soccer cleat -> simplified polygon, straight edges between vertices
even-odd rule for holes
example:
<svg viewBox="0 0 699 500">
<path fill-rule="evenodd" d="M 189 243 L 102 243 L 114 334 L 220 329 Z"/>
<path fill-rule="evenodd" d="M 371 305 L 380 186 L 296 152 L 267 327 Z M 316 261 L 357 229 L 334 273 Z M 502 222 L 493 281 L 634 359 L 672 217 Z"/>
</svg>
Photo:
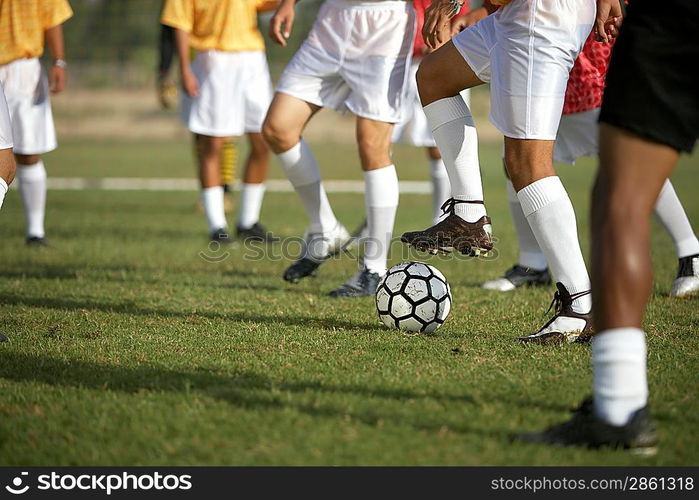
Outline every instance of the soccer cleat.
<svg viewBox="0 0 699 500">
<path fill-rule="evenodd" d="M 227 228 L 221 228 L 214 231 L 210 234 L 210 242 L 216 242 L 226 244 L 232 244 L 233 240 L 231 237 Z"/>
<path fill-rule="evenodd" d="M 0 333 L 0 342 L 7 342 L 9 340 L 8 337 L 3 334 Z"/>
<path fill-rule="evenodd" d="M 352 278 L 342 285 L 329 293 L 329 297 L 340 298 L 345 298 L 371 296 L 375 295 L 381 277 L 378 273 L 372 272 L 367 269 L 362 267 Z"/>
<path fill-rule="evenodd" d="M 442 211 L 447 217 L 437 224 L 425 230 L 405 233 L 401 236 L 401 241 L 421 251 L 427 251 L 433 254 L 440 252 L 445 253 L 456 251 L 466 255 L 474 256 L 485 255 L 493 248 L 491 219 L 485 215 L 475 222 L 468 222 L 454 213 L 454 206 L 459 203 L 483 203 L 458 200 L 451 198 L 442 205 Z"/>
<path fill-rule="evenodd" d="M 699 291 L 699 254 L 697 254 L 679 259 L 678 272 L 671 289 L 670 296 L 679 298 L 688 296 Z"/>
<path fill-rule="evenodd" d="M 236 229 L 236 237 L 244 241 L 249 240 L 270 243 L 280 242 L 280 238 L 276 237 L 261 224 L 259 222 L 248 228 L 243 228 L 239 226 Z"/>
<path fill-rule="evenodd" d="M 26 239 L 26 245 L 29 247 L 48 247 L 49 243 L 46 237 L 28 236 Z"/>
<path fill-rule="evenodd" d="M 636 411 L 629 422 L 622 426 L 616 426 L 605 423 L 594 414 L 593 402 L 592 398 L 587 398 L 573 412 L 573 417 L 569 420 L 537 433 L 525 433 L 518 435 L 519 439 L 528 442 L 564 446 L 582 446 L 592 448 L 610 447 L 616 449 L 623 449 L 639 455 L 650 456 L 655 454 L 657 450 L 657 435 L 652 423 L 648 405 Z"/>
<path fill-rule="evenodd" d="M 549 308 L 555 307 L 555 314 L 537 333 L 517 338 L 520 342 L 544 345 L 550 345 L 575 342 L 580 343 L 586 342 L 591 339 L 593 332 L 592 317 L 591 312 L 583 314 L 575 312 L 572 307 L 573 301 L 590 293 L 590 291 L 579 292 L 571 295 L 562 283 L 556 283 L 557 290 Z"/>
<path fill-rule="evenodd" d="M 517 264 L 511 268 L 500 278 L 486 282 L 482 286 L 483 289 L 502 291 L 510 291 L 523 286 L 546 286 L 551 284 L 551 278 L 548 269 L 540 270 L 536 270 L 526 267 Z"/>
<path fill-rule="evenodd" d="M 339 224 L 334 230 L 327 233 L 311 233 L 308 230 L 304 236 L 302 249 L 300 258 L 293 263 L 284 271 L 283 280 L 293 283 L 297 283 L 303 278 L 315 275 L 318 268 L 324 262 L 330 258 L 337 255 L 351 244 L 352 238 L 345 228 Z"/>
</svg>

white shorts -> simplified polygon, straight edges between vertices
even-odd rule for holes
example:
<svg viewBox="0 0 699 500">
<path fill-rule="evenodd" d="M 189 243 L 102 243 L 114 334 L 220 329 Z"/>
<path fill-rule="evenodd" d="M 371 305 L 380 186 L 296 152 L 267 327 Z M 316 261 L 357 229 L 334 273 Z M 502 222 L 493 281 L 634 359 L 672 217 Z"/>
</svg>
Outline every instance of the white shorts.
<svg viewBox="0 0 699 500">
<path fill-rule="evenodd" d="M 57 147 L 56 136 L 49 95 L 48 81 L 38 58 L 19 59 L 0 66 L 0 83 L 3 85 L 12 127 L 12 134 L 14 141 L 14 152 L 18 154 L 30 155 L 41 154 L 51 151 Z"/>
<path fill-rule="evenodd" d="M 483 82 L 489 82 L 491 87 L 491 109 L 490 120 L 505 136 L 518 139 L 555 140 L 561 115 L 569 72 L 591 30 L 596 8 L 594 0 L 513 0 L 512 2 L 454 37 L 452 41 L 471 68 Z"/>
<path fill-rule="evenodd" d="M 199 83 L 199 96 L 190 99 L 183 91 L 181 112 L 183 120 L 191 132 L 214 137 L 227 137 L 260 132 L 272 97 L 272 85 L 266 58 L 264 51 L 225 52 L 221 51 L 203 51 L 198 53 L 192 65 L 192 69 Z"/>
<path fill-rule="evenodd" d="M 8 109 L 2 85 L 0 83 L 0 150 L 9 149 L 13 147 L 13 139 L 10 118 Z"/>
<path fill-rule="evenodd" d="M 379 121 L 394 123 L 399 121 L 404 99 L 403 91 L 408 77 L 415 27 L 415 14 L 411 3 L 400 1 L 360 2 L 337 0 L 326 0 L 320 8 L 315 22 L 308 36 L 285 70 L 277 86 L 276 92 L 284 93 L 318 106 L 331 108 L 342 112 L 348 110 L 358 116 Z"/>
<path fill-rule="evenodd" d="M 393 143 L 401 143 L 419 147 L 436 147 L 436 145 L 420 100 L 417 86 L 416 75 L 420 63 L 420 59 L 413 59 L 410 70 L 409 80 L 406 84 L 404 104 L 401 117 L 401 121 L 396 124 L 393 131 L 392 140 Z M 466 89 L 461 92 L 462 97 L 469 106 L 470 103 L 470 90 Z"/>
<path fill-rule="evenodd" d="M 554 161 L 571 164 L 575 164 L 576 159 L 586 156 L 596 156 L 598 153 L 598 126 L 597 121 L 600 112 L 600 108 L 596 108 L 585 112 L 563 115 L 561 119 L 554 147 Z"/>
</svg>

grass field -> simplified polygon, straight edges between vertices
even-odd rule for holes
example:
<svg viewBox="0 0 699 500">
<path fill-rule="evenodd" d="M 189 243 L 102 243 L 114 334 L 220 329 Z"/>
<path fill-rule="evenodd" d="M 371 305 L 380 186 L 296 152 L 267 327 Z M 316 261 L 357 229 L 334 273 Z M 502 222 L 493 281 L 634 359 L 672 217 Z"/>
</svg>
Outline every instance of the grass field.
<svg viewBox="0 0 699 500">
<path fill-rule="evenodd" d="M 430 259 L 451 282 L 455 305 L 450 319 L 434 336 L 412 336 L 380 328 L 371 298 L 337 301 L 324 295 L 354 272 L 356 264 L 349 256 L 327 263 L 316 278 L 291 287 L 279 278 L 287 262 L 276 245 L 263 260 L 250 260 L 241 245 L 213 254 L 207 246 L 203 216 L 193 210 L 196 193 L 158 192 L 50 191 L 47 227 L 53 244 L 50 249 L 35 251 L 23 247 L 23 216 L 17 191 L 10 192 L 0 215 L 0 329 L 10 340 L 0 344 L 0 465 L 210 464 L 296 465 L 307 464 L 398 464 L 699 465 L 699 436 L 693 430 L 699 422 L 699 299 L 671 300 L 667 295 L 676 267 L 673 245 L 659 226 L 654 227 L 653 246 L 656 283 L 647 318 L 651 403 L 663 442 L 656 458 L 640 459 L 620 452 L 549 448 L 510 441 L 512 433 L 538 429 L 566 418 L 568 409 L 591 391 L 590 347 L 575 345 L 547 348 L 519 345 L 512 338 L 540 327 L 553 290 L 532 290 L 503 294 L 482 292 L 477 285 L 513 264 L 516 255 L 496 145 L 486 145 L 482 150 L 487 200 L 498 240 L 496 260 Z M 68 140 L 45 160 L 52 176 L 191 177 L 189 143 L 91 141 Z M 300 235 L 306 219 L 294 194 L 269 193 L 262 220 L 279 235 Z M 579 228 L 587 255 L 587 203 L 594 161 L 559 169 L 578 210 Z M 319 157 L 327 178 L 360 178 L 352 146 L 318 144 Z M 429 198 L 419 194 L 402 196 L 395 233 L 425 225 L 429 219 Z M 699 156 L 684 159 L 674 179 L 691 218 L 699 220 L 695 183 Z M 400 147 L 396 153 L 401 179 L 427 180 L 422 152 Z M 362 197 L 347 194 L 329 196 L 340 218 L 350 228 L 362 220 Z M 416 257 L 396 243 L 391 256 L 393 264 Z M 200 257 L 201 252 L 221 260 L 215 264 Z"/>
</svg>

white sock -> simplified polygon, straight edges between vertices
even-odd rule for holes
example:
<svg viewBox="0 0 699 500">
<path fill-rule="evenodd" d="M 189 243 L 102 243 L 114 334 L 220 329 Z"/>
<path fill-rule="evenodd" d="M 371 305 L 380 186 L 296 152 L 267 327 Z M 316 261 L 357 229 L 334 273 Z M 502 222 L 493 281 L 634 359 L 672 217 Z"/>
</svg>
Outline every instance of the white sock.
<svg viewBox="0 0 699 500">
<path fill-rule="evenodd" d="M 384 275 L 387 269 L 387 258 L 392 238 L 392 234 L 399 196 L 399 188 L 395 165 L 391 165 L 380 169 L 364 172 L 365 186 L 365 207 L 367 218 L 368 237 L 365 242 L 364 253 L 364 265 L 369 271 Z"/>
<path fill-rule="evenodd" d="M 222 186 L 216 186 L 201 189 L 201 199 L 210 232 L 221 229 L 227 228 L 227 223 L 224 208 L 224 191 Z"/>
<path fill-rule="evenodd" d="M 629 422 L 634 412 L 647 405 L 648 394 L 645 333 L 637 328 L 617 328 L 603 331 L 593 337 L 592 348 L 594 406 L 595 414 L 604 421 L 615 426 L 623 426 Z"/>
<path fill-rule="evenodd" d="M 281 166 L 303 202 L 309 220 L 311 232 L 327 232 L 336 228 L 339 224 L 329 203 L 327 195 L 321 182 L 320 171 L 315 158 L 305 141 L 301 140 L 297 145 L 278 155 Z"/>
<path fill-rule="evenodd" d="M 446 168 L 442 159 L 438 159 L 428 158 L 432 191 L 433 213 L 433 225 L 438 222 L 442 214 L 441 207 L 444 203 L 451 195 L 451 189 Z"/>
<path fill-rule="evenodd" d="M 451 194 L 456 200 L 483 201 L 483 192 L 478 155 L 478 139 L 472 116 L 468 107 L 460 95 L 451 97 L 441 99 L 424 107 L 424 111 L 436 142 L 443 157 L 451 186 Z M 455 205 L 455 214 L 470 222 L 474 222 L 486 215 L 485 206 L 481 204 L 464 203 Z"/>
<path fill-rule="evenodd" d="M 689 256 L 699 254 L 699 242 L 692 228 L 685 211 L 670 181 L 666 180 L 657 200 L 655 208 L 655 213 L 660 222 L 665 228 L 674 242 L 679 259 Z"/>
<path fill-rule="evenodd" d="M 3 178 L 0 178 L 0 209 L 1 209 L 7 192 L 8 190 L 8 186 L 6 182 Z"/>
<path fill-rule="evenodd" d="M 31 165 L 17 164 L 17 176 L 20 194 L 23 202 L 27 225 L 27 236 L 44 238 L 45 234 L 44 221 L 46 200 L 47 184 L 47 174 L 43 162 L 41 161 Z"/>
<path fill-rule="evenodd" d="M 259 221 L 261 208 L 266 186 L 262 183 L 256 184 L 251 184 L 243 183 L 240 194 L 239 210 L 237 226 L 243 229 L 249 229 Z"/>
<path fill-rule="evenodd" d="M 547 261 L 525 216 L 522 210 L 519 199 L 511 181 L 507 178 L 506 183 L 510 209 L 519 244 L 519 265 L 528 268 L 539 271 L 544 271 L 547 267 Z"/>
<path fill-rule="evenodd" d="M 576 293 L 590 290 L 590 282 L 578 239 L 576 219 L 572 204 L 565 189 L 557 176 L 550 176 L 532 183 L 521 190 L 517 194 L 523 212 L 549 265 L 555 279 L 563 284 L 571 295 Z M 588 313 L 591 308 L 591 296 L 588 294 L 573 301 L 573 311 L 580 313 Z"/>
</svg>

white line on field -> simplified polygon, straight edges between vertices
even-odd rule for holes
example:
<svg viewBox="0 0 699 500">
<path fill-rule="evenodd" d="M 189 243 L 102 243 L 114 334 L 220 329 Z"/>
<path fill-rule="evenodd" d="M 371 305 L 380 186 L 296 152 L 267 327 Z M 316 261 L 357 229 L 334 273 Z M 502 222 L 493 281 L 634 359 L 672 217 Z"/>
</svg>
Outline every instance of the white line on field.
<svg viewBox="0 0 699 500">
<path fill-rule="evenodd" d="M 159 191 L 195 191 L 199 189 L 199 185 L 197 179 L 177 178 L 91 178 L 69 177 L 48 177 L 48 189 L 55 190 L 106 190 L 123 191 L 136 190 Z M 330 180 L 324 182 L 325 190 L 330 193 L 364 193 L 364 182 L 353 180 Z M 429 182 L 425 181 L 400 181 L 400 192 L 407 194 L 429 194 L 431 190 Z M 265 189 L 269 192 L 292 192 L 293 188 L 287 180 L 273 179 L 267 181 Z M 235 183 L 234 190 L 240 190 L 240 183 Z M 15 187 L 17 183 L 13 183 L 12 187 Z"/>
</svg>

